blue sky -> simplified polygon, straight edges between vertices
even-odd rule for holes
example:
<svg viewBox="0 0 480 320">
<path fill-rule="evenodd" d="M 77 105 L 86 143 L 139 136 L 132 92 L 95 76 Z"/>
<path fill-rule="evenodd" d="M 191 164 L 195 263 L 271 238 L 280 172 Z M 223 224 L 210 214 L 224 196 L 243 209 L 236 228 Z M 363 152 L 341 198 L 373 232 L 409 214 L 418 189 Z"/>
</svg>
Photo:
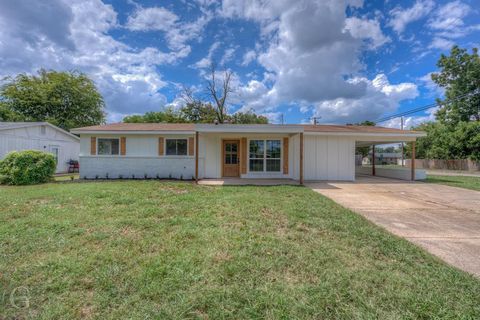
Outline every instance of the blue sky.
<svg viewBox="0 0 480 320">
<path fill-rule="evenodd" d="M 179 95 L 183 85 L 192 87 L 199 96 L 206 98 L 204 87 L 209 64 L 214 60 L 220 69 L 228 67 L 234 74 L 234 91 L 229 104 L 229 112 L 253 110 L 268 117 L 273 122 L 280 121 L 281 114 L 287 123 L 309 122 L 314 115 L 324 123 L 346 123 L 377 119 L 382 116 L 430 103 L 443 94 L 430 80 L 429 74 L 436 71 L 436 60 L 454 44 L 470 49 L 479 46 L 480 16 L 478 0 L 439 1 L 425 0 L 412 1 L 308 0 L 293 1 L 281 0 L 209 0 L 185 1 L 81 0 L 18 1 L 0 0 L 0 76 L 10 76 L 19 73 L 33 73 L 40 68 L 84 71 L 95 81 L 106 102 L 109 122 L 120 121 L 124 115 L 160 110 L 166 106 L 178 107 L 183 105 Z M 407 127 L 433 118 L 433 109 L 407 118 Z M 400 121 L 396 119 L 381 125 L 398 126 Z"/>
</svg>

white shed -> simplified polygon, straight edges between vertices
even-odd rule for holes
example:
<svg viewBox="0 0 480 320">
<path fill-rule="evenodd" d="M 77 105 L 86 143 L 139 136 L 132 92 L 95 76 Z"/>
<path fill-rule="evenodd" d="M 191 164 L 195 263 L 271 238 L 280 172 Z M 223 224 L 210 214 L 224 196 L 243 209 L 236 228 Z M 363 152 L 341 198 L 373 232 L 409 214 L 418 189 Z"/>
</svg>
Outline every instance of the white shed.
<svg viewBox="0 0 480 320">
<path fill-rule="evenodd" d="M 80 138 L 66 131 L 47 122 L 0 122 L 0 159 L 4 158 L 6 154 L 12 151 L 31 150 L 36 150 L 53 153 L 57 160 L 57 173 L 67 172 L 69 166 L 68 164 L 69 160 L 78 160 L 80 149 Z"/>
</svg>

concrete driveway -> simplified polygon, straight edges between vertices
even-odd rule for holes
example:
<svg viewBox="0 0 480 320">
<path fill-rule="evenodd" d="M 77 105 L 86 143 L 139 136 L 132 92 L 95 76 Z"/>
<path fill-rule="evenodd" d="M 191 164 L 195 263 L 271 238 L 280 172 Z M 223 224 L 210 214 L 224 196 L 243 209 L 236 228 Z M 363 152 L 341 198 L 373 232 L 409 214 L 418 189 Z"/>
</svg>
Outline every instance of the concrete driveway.
<svg viewBox="0 0 480 320">
<path fill-rule="evenodd" d="M 377 177 L 363 176 L 358 178 L 356 182 L 318 182 L 305 184 L 315 191 L 360 214 L 380 226 L 397 235 L 401 236 L 418 245 L 447 262 L 463 270 L 480 277 L 480 192 L 442 185 L 403 181 Z"/>
</svg>

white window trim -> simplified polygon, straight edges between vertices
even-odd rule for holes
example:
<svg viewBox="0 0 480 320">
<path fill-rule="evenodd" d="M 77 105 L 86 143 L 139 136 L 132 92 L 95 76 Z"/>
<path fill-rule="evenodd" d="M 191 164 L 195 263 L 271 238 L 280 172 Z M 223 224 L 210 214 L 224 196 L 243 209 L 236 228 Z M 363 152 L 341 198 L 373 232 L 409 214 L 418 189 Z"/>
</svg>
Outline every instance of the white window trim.
<svg viewBox="0 0 480 320">
<path fill-rule="evenodd" d="M 188 153 L 189 147 L 189 139 L 188 137 L 186 138 L 163 138 L 165 139 L 164 148 L 164 153 L 163 153 L 165 157 L 178 157 L 189 157 Z M 170 155 L 167 154 L 167 141 L 169 140 L 186 140 L 187 146 L 186 154 L 184 155 L 180 155 L 176 154 Z M 178 153 L 178 146 L 176 146 L 177 151 Z"/>
<path fill-rule="evenodd" d="M 102 157 L 115 157 L 120 156 L 120 148 L 121 150 L 120 142 L 120 138 L 118 137 L 96 137 L 96 155 Z M 99 139 L 118 140 L 119 150 L 118 149 L 118 154 L 99 154 Z"/>
<path fill-rule="evenodd" d="M 283 174 L 282 167 L 283 169 L 283 146 L 281 138 L 252 138 L 247 140 L 247 145 L 248 143 L 247 150 L 248 154 L 247 161 L 247 170 L 248 174 L 255 175 L 255 174 L 262 175 L 274 175 Z M 263 158 L 250 158 L 250 141 L 264 141 L 264 153 Z M 267 158 L 266 155 L 267 152 L 266 141 L 280 141 L 280 158 Z M 267 171 L 266 163 L 267 159 L 274 160 L 280 160 L 280 169 L 277 171 Z M 256 160 L 263 160 L 263 171 L 250 171 L 250 160 Z"/>
</svg>

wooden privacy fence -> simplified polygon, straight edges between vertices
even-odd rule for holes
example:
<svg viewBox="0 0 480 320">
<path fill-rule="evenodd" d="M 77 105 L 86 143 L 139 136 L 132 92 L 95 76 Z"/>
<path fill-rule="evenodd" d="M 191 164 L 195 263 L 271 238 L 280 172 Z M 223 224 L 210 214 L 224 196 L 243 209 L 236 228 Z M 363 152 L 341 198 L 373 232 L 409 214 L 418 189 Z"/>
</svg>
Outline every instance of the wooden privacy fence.
<svg viewBox="0 0 480 320">
<path fill-rule="evenodd" d="M 442 159 L 415 159 L 415 168 L 430 169 L 457 170 L 476 171 L 480 171 L 480 162 L 475 161 L 467 159 L 442 160 Z M 405 159 L 405 166 L 410 167 L 411 159 Z"/>
</svg>

